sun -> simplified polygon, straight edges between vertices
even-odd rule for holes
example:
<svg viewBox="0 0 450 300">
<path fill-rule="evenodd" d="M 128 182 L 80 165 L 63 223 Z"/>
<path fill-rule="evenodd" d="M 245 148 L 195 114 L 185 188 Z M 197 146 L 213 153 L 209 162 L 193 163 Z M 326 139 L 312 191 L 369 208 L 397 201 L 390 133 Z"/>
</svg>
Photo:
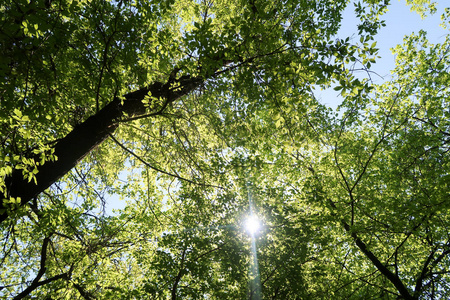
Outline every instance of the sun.
<svg viewBox="0 0 450 300">
<path fill-rule="evenodd" d="M 252 235 L 252 236 L 259 231 L 261 227 L 261 223 L 257 216 L 253 215 L 250 215 L 246 220 L 244 226 L 245 224 L 245 229 L 248 233 Z"/>
</svg>

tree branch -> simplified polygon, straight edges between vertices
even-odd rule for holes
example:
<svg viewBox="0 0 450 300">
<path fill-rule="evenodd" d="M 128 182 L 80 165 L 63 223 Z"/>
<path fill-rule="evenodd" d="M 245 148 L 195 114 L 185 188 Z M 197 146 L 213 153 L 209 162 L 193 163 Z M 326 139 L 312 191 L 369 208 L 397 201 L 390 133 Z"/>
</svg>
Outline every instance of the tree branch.
<svg viewBox="0 0 450 300">
<path fill-rule="evenodd" d="M 182 253 L 181 261 L 180 265 L 180 269 L 175 279 L 175 281 L 172 287 L 171 294 L 171 298 L 172 300 L 176 300 L 177 296 L 176 293 L 178 285 L 183 275 L 185 259 L 186 252 L 186 248 L 185 248 Z"/>
<path fill-rule="evenodd" d="M 346 232 L 350 234 L 354 241 L 357 246 L 360 250 L 374 265 L 396 288 L 397 290 L 404 299 L 411 299 L 411 300 L 415 299 L 410 293 L 401 280 L 398 276 L 391 271 L 378 259 L 374 253 L 369 250 L 367 246 L 351 228 L 351 226 L 344 220 L 340 220 Z M 328 199 L 331 207 L 335 209 L 337 208 L 334 203 L 334 202 Z"/>
<path fill-rule="evenodd" d="M 13 298 L 15 300 L 22 299 L 28 296 L 32 292 L 36 289 L 41 286 L 57 280 L 59 279 L 66 278 L 70 275 L 71 270 L 65 273 L 60 274 L 47 279 L 42 281 L 39 281 L 46 272 L 46 267 L 45 267 L 47 256 L 47 252 L 48 246 L 50 242 L 50 236 L 44 239 L 41 250 L 40 268 L 35 278 L 29 286 L 24 290 Z"/>
<path fill-rule="evenodd" d="M 106 139 L 109 135 L 115 131 L 118 126 L 120 120 L 125 116 L 130 117 L 143 115 L 147 113 L 147 108 L 142 101 L 150 93 L 155 99 L 164 99 L 165 101 L 159 111 L 162 112 L 168 104 L 187 94 L 200 85 L 203 80 L 202 78 L 183 76 L 173 82 L 164 84 L 156 82 L 147 88 L 143 88 L 125 95 L 124 99 L 116 98 L 93 116 L 89 117 L 86 121 L 76 127 L 66 136 L 57 142 L 54 147 L 54 155 L 58 158 L 54 161 L 48 161 L 43 165 L 38 167 L 38 172 L 36 175 L 36 180 L 37 184 L 24 178 L 22 170 L 15 169 L 12 174 L 5 179 L 7 190 L 7 197 L 21 198 L 20 206 L 22 206 L 41 193 L 60 178 L 70 171 L 73 167 L 91 151 Z M 0 200 L 0 210 L 4 210 L 0 215 L 0 223 L 9 217 L 8 207 L 5 205 L 4 200 Z M 176 88 L 171 88 L 175 84 Z"/>
<path fill-rule="evenodd" d="M 89 300 L 94 299 L 89 292 L 88 292 L 80 285 L 76 283 L 72 283 L 73 285 L 79 293 L 85 300 Z"/>
<path fill-rule="evenodd" d="M 110 138 L 125 151 L 132 155 L 146 166 L 156 171 L 175 178 L 179 179 L 179 180 L 188 182 L 195 185 L 209 186 L 211 185 L 206 185 L 195 182 L 186 178 L 182 177 L 177 174 L 173 174 L 153 166 L 136 154 L 131 150 L 127 148 L 121 143 L 112 135 L 110 135 Z M 215 187 L 217 186 L 213 186 L 211 187 Z"/>
</svg>

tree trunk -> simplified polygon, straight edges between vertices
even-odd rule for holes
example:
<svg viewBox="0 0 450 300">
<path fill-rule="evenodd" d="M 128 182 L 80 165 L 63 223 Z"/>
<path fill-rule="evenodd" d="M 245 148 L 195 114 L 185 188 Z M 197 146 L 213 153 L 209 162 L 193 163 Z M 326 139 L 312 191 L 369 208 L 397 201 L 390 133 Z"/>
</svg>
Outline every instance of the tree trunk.
<svg viewBox="0 0 450 300">
<path fill-rule="evenodd" d="M 170 79 L 168 83 L 164 84 L 156 82 L 150 86 L 125 95 L 123 102 L 118 98 L 116 98 L 93 116 L 89 117 L 86 121 L 76 127 L 66 136 L 55 144 L 54 150 L 57 160 L 47 162 L 43 165 L 38 167 L 38 172 L 36 175 L 37 184 L 24 178 L 21 170 L 15 169 L 12 174 L 5 179 L 7 191 L 7 197 L 21 198 L 21 206 L 26 204 L 41 193 L 69 171 L 84 157 L 107 138 L 109 134 L 113 133 L 118 126 L 118 122 L 125 114 L 129 117 L 137 117 L 148 113 L 146 108 L 142 101 L 146 95 L 150 92 L 152 96 L 163 100 L 163 105 L 160 112 L 171 102 L 187 94 L 194 89 L 198 87 L 203 80 L 200 78 L 184 76 L 177 80 Z M 9 216 L 7 211 L 0 214 L 0 223 L 4 221 Z M 6 209 L 3 198 L 0 202 L 0 210 Z M 173 89 L 172 86 L 178 86 Z"/>
</svg>

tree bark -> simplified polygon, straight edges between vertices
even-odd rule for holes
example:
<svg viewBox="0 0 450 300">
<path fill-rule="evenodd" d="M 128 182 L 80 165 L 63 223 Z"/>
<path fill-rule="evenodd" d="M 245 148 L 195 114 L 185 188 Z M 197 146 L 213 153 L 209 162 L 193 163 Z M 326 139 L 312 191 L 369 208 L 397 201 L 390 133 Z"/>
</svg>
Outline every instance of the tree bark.
<svg viewBox="0 0 450 300">
<path fill-rule="evenodd" d="M 55 144 L 54 150 L 57 160 L 47 162 L 43 165 L 38 167 L 38 172 L 36 175 L 36 180 L 37 184 L 24 178 L 21 170 L 15 169 L 11 175 L 5 178 L 7 193 L 7 197 L 21 198 L 20 206 L 27 204 L 32 199 L 36 197 L 60 178 L 67 173 L 84 157 L 107 138 L 109 134 L 113 133 L 118 126 L 120 120 L 126 115 L 130 118 L 144 115 L 148 112 L 146 107 L 142 101 L 150 92 L 152 96 L 163 100 L 163 104 L 158 112 L 162 112 L 168 104 L 187 94 L 199 86 L 203 79 L 189 76 L 184 76 L 176 80 L 170 79 L 165 85 L 157 81 L 149 87 L 138 90 L 125 95 L 123 100 L 116 98 L 102 109 L 96 114 L 90 117 L 84 122 L 73 129 L 70 133 Z M 3 199 L 0 202 L 0 210 L 7 210 L 0 215 L 0 223 L 7 219 L 9 215 Z"/>
<path fill-rule="evenodd" d="M 350 225 L 344 220 L 340 220 L 346 232 L 351 235 L 355 243 L 362 253 L 368 258 L 381 274 L 387 278 L 396 288 L 402 298 L 401 299 L 411 300 L 415 299 L 411 294 L 407 287 L 403 283 L 399 276 L 395 274 L 386 267 L 378 258 L 373 252 L 369 250 L 367 246 L 360 238 L 357 233 L 352 230 Z M 329 199 L 327 200 L 332 208 L 336 209 L 334 202 Z"/>
</svg>

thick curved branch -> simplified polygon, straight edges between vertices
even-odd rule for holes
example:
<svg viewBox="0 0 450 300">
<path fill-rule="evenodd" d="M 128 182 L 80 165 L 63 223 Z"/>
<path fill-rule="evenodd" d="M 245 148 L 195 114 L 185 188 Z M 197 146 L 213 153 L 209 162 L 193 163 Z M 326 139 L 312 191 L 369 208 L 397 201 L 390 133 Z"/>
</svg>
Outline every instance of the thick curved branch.
<svg viewBox="0 0 450 300">
<path fill-rule="evenodd" d="M 398 276 L 388 269 L 378 258 L 373 252 L 369 250 L 367 246 L 360 238 L 357 233 L 352 230 L 350 225 L 344 220 L 340 220 L 346 232 L 350 234 L 353 240 L 362 253 L 367 257 L 378 270 L 384 276 L 395 286 L 397 290 L 404 299 L 409 299 L 413 300 L 414 298 Z M 330 206 L 336 209 L 334 202 L 328 199 Z"/>
<path fill-rule="evenodd" d="M 41 250 L 40 268 L 31 284 L 24 290 L 13 298 L 15 300 L 22 299 L 28 296 L 32 292 L 41 286 L 57 280 L 69 277 L 71 271 L 57 275 L 41 281 L 40 280 L 46 271 L 46 263 L 48 246 L 50 242 L 50 236 L 45 238 L 44 238 Z"/>
<path fill-rule="evenodd" d="M 123 99 L 116 98 L 97 113 L 75 128 L 66 136 L 57 142 L 54 147 L 54 153 L 57 158 L 55 161 L 48 161 L 43 165 L 38 167 L 38 172 L 36 175 L 36 180 L 37 184 L 24 178 L 21 170 L 14 170 L 12 174 L 5 179 L 7 190 L 7 196 L 16 198 L 20 197 L 22 206 L 41 193 L 60 178 L 70 171 L 73 167 L 91 151 L 106 139 L 109 135 L 115 131 L 118 126 L 120 120 L 125 116 L 130 117 L 143 115 L 147 113 L 147 108 L 142 101 L 150 93 L 153 98 L 164 100 L 163 107 L 159 110 L 160 112 L 170 103 L 187 94 L 196 88 L 203 82 L 202 78 L 183 76 L 175 81 L 177 88 L 172 88 L 174 82 L 168 82 L 164 84 L 156 82 L 149 87 L 132 92 L 124 96 Z M 4 201 L 0 199 L 0 223 L 6 219 L 9 215 Z"/>
<path fill-rule="evenodd" d="M 23 299 L 29 295 L 32 291 L 39 287 L 47 284 L 60 279 L 68 279 L 70 276 L 70 272 L 66 272 L 49 278 L 45 280 L 38 282 L 33 286 L 28 287 L 28 288 L 13 298 L 14 300 Z"/>
</svg>

